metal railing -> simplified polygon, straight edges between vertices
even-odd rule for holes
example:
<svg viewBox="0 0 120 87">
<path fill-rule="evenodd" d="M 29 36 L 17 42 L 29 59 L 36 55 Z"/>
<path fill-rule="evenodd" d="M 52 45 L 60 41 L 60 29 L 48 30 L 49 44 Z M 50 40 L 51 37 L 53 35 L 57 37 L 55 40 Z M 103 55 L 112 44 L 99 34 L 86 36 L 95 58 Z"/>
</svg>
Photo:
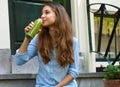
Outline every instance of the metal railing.
<svg viewBox="0 0 120 87">
<path fill-rule="evenodd" d="M 115 48 L 115 52 L 113 53 L 115 53 L 115 57 L 113 61 L 112 62 L 108 59 L 110 58 L 105 58 L 107 57 L 109 52 L 110 52 L 110 48 L 113 40 L 113 36 L 114 37 L 116 32 L 116 28 L 118 24 L 120 16 L 120 8 L 116 6 L 110 4 L 102 3 L 93 3 L 88 5 L 88 11 L 90 15 L 90 12 L 94 14 L 96 16 L 100 18 L 100 21 L 98 35 L 98 41 L 97 50 L 95 51 L 91 50 L 91 51 L 96 53 L 100 55 L 103 55 L 103 58 L 105 59 L 110 63 L 114 65 L 119 58 L 120 54 L 120 52 L 117 52 L 116 48 L 117 49 L 119 49 L 115 46 L 114 50 Z M 104 27 L 103 22 L 104 17 L 112 17 L 114 20 L 114 25 L 113 25 L 111 34 L 109 38 L 108 42 L 107 44 L 106 42 L 107 46 L 105 50 L 104 54 L 101 53 L 101 47 L 102 39 L 101 41 L 102 37 L 103 25 Z M 114 12 L 110 12 L 106 6 L 112 7 L 113 8 L 117 10 Z M 94 9 L 91 7 L 96 6 L 98 7 L 98 9 Z"/>
</svg>

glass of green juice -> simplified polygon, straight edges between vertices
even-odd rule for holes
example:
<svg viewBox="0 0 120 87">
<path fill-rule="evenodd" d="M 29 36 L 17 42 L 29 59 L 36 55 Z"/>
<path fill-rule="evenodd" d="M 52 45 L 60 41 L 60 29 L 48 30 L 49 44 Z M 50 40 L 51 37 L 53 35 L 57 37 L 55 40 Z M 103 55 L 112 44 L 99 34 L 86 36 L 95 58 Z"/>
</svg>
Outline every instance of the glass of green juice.
<svg viewBox="0 0 120 87">
<path fill-rule="evenodd" d="M 42 25 L 42 21 L 41 18 L 39 18 L 34 21 L 34 25 L 32 29 L 28 32 L 27 31 L 26 36 L 32 39 L 33 39 L 33 38 L 38 32 Z"/>
</svg>

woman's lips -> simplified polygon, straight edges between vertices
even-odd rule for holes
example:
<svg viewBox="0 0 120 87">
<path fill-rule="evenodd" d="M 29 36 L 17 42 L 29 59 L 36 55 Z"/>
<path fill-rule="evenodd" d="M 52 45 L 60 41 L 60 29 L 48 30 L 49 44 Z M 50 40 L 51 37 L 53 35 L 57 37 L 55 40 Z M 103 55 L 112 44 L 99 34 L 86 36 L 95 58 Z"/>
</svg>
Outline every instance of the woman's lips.
<svg viewBox="0 0 120 87">
<path fill-rule="evenodd" d="M 46 20 L 42 20 L 42 23 L 45 23 Z"/>
</svg>

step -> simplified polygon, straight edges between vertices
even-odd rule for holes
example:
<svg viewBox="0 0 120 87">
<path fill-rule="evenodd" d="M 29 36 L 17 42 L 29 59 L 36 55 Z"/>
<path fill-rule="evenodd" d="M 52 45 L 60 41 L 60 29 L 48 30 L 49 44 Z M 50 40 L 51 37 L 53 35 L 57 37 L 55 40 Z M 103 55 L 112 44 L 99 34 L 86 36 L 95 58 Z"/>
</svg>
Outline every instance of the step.
<svg viewBox="0 0 120 87">
<path fill-rule="evenodd" d="M 0 87 L 35 87 L 35 82 L 36 74 L 0 74 Z M 77 79 L 78 87 L 104 87 L 104 83 L 103 79 L 104 73 L 81 73 Z"/>
</svg>

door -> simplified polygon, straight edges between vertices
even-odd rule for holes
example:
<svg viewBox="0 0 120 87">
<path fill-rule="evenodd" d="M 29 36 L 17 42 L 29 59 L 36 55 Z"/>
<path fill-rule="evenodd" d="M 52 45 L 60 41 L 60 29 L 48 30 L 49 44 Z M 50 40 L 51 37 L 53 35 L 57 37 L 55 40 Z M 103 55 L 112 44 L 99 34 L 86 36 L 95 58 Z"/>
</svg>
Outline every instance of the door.
<svg viewBox="0 0 120 87">
<path fill-rule="evenodd" d="M 52 1 L 61 3 L 66 9 L 69 15 L 71 16 L 70 0 L 8 0 L 9 10 L 9 15 L 10 31 L 10 41 L 11 41 L 10 43 L 11 47 L 10 45 L 11 49 L 11 54 L 15 54 L 16 49 L 18 49 L 18 48 L 21 44 L 24 38 L 24 27 L 30 23 L 32 21 L 33 21 L 39 17 L 40 17 L 42 8 L 45 2 L 47 2 Z"/>
</svg>

